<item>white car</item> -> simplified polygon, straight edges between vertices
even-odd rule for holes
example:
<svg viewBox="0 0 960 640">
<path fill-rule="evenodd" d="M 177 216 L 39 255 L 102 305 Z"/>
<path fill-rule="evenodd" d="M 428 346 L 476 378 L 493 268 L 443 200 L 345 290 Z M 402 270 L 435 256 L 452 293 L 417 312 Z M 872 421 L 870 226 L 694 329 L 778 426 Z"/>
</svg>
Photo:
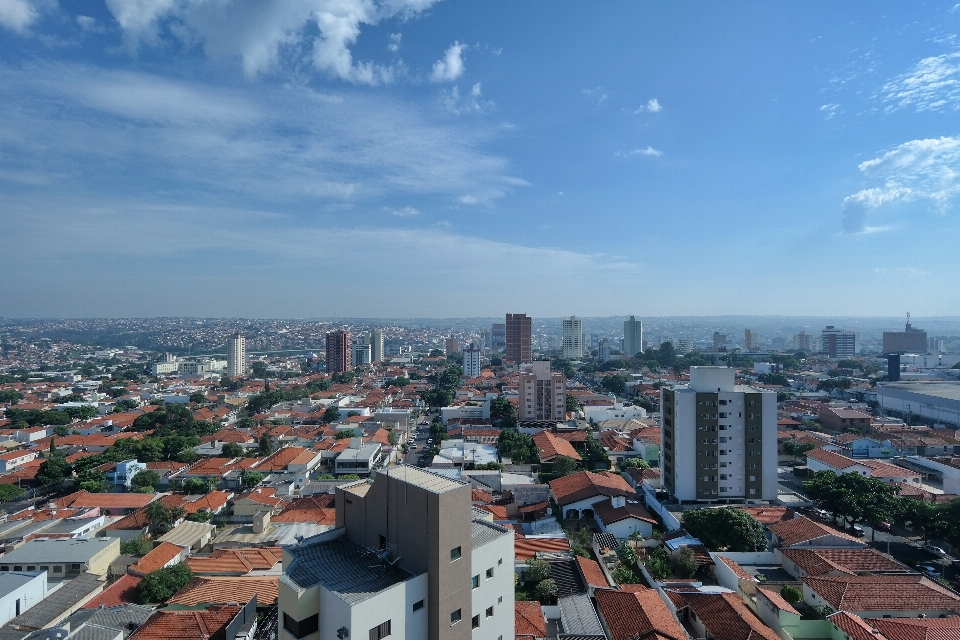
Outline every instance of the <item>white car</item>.
<svg viewBox="0 0 960 640">
<path fill-rule="evenodd" d="M 931 544 L 923 545 L 924 550 L 929 552 L 940 557 L 946 557 L 947 553 L 943 549 L 938 547 Z"/>
</svg>

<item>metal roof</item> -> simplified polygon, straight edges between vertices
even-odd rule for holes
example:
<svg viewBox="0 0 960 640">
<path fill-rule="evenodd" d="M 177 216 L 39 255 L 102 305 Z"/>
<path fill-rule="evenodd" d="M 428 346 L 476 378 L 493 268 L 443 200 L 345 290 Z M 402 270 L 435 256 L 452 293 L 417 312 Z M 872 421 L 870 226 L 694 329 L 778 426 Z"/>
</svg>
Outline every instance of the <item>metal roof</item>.
<svg viewBox="0 0 960 640">
<path fill-rule="evenodd" d="M 410 484 L 434 493 L 443 493 L 457 489 L 467 485 L 467 483 L 449 478 L 420 468 L 408 465 L 400 465 L 379 471 L 378 474 L 400 479 Z"/>
<path fill-rule="evenodd" d="M 576 594 L 559 598 L 558 603 L 561 610 L 561 621 L 565 633 L 580 636 L 596 636 L 605 637 L 604 631 L 590 598 L 585 594 Z"/>
<path fill-rule="evenodd" d="M 505 528 L 487 521 L 477 520 L 472 521 L 471 542 L 474 549 L 504 536 L 508 536 L 511 532 Z"/>
<path fill-rule="evenodd" d="M 30 563 L 85 563 L 112 544 L 118 544 L 118 538 L 92 538 L 90 539 L 66 539 L 32 540 L 0 558 L 0 562 L 4 565 Z"/>
</svg>

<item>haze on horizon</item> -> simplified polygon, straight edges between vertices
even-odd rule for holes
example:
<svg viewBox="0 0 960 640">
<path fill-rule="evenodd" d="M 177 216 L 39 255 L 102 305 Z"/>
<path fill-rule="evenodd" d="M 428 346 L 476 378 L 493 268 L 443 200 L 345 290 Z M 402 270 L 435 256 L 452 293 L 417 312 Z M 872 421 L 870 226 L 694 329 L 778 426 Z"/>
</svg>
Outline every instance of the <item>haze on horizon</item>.
<svg viewBox="0 0 960 640">
<path fill-rule="evenodd" d="M 535 3 L 375 0 L 233 1 L 0 0 L 0 248 L 0 317 L 496 317 L 513 310 L 535 316 L 709 316 L 900 317 L 908 309 L 918 319 L 960 314 L 957 201 L 960 190 L 960 6 L 954 2 L 740 3 Z"/>
</svg>

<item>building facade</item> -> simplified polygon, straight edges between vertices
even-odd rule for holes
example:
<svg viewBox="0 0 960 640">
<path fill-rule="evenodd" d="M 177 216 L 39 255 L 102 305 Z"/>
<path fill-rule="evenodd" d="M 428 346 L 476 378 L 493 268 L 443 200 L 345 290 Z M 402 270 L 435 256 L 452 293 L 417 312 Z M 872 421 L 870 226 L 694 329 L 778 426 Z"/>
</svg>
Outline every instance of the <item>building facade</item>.
<svg viewBox="0 0 960 640">
<path fill-rule="evenodd" d="M 245 364 L 246 360 L 245 347 L 245 338 L 239 333 L 235 333 L 228 338 L 226 347 L 227 349 L 227 375 L 230 377 L 239 377 L 245 375 Z"/>
<path fill-rule="evenodd" d="M 326 365 L 328 373 L 344 372 L 350 369 L 351 355 L 349 333 L 342 330 L 337 330 L 326 334 Z"/>
<path fill-rule="evenodd" d="M 492 325 L 490 335 L 490 343 L 489 345 L 492 352 L 502 352 L 505 350 L 506 342 L 506 325 L 497 323 Z"/>
<path fill-rule="evenodd" d="M 794 335 L 794 349 L 796 350 L 811 351 L 813 346 L 812 341 L 812 336 L 803 331 Z"/>
<path fill-rule="evenodd" d="M 372 362 L 382 362 L 384 355 L 384 341 L 383 330 L 375 329 L 370 332 L 371 358 Z"/>
<path fill-rule="evenodd" d="M 371 363 L 372 359 L 372 348 L 367 339 L 367 336 L 358 336 L 351 341 L 351 365 L 355 367 Z"/>
<path fill-rule="evenodd" d="M 893 331 L 889 332 L 883 332 L 882 341 L 882 350 L 884 354 L 897 353 L 926 353 L 929 347 L 926 330 L 913 328 L 909 320 L 909 313 L 908 318 L 904 331 L 900 332 Z"/>
<path fill-rule="evenodd" d="M 741 502 L 755 500 L 775 500 L 777 496 L 777 426 L 776 393 L 735 384 L 735 370 L 725 367 L 692 367 L 690 384 L 661 390 L 661 461 L 663 486 L 681 502 L 714 501 Z"/>
<path fill-rule="evenodd" d="M 280 640 L 355 639 L 502 640 L 514 636 L 514 556 L 512 531 L 484 520 L 474 519 L 471 485 L 405 465 L 382 470 L 374 480 L 337 487 L 336 530 L 285 547 L 279 590 Z"/>
<path fill-rule="evenodd" d="M 566 412 L 566 378 L 562 373 L 550 370 L 550 361 L 534 361 L 524 368 L 520 375 L 520 400 L 518 412 L 520 421 L 549 420 L 564 421 Z"/>
<path fill-rule="evenodd" d="M 518 364 L 532 361 L 532 319 L 525 314 L 506 314 L 505 331 L 505 360 Z"/>
<path fill-rule="evenodd" d="M 480 377 L 481 365 L 481 358 L 482 348 L 472 343 L 461 348 L 463 375 L 469 379 Z"/>
<path fill-rule="evenodd" d="M 757 340 L 757 335 L 753 331 L 749 329 L 745 329 L 744 334 L 744 346 L 745 350 L 749 351 L 754 349 L 758 347 Z"/>
<path fill-rule="evenodd" d="M 638 353 L 643 351 L 642 321 L 636 319 L 631 315 L 629 319 L 624 321 L 624 328 L 623 351 L 624 355 L 628 357 L 633 357 Z"/>
<path fill-rule="evenodd" d="M 832 358 L 837 358 L 841 359 L 854 357 L 859 351 L 859 334 L 855 332 L 839 329 L 832 325 L 828 325 L 821 333 L 821 352 Z"/>
<path fill-rule="evenodd" d="M 564 358 L 571 359 L 580 359 L 583 355 L 583 341 L 582 320 L 573 316 L 562 321 L 562 353 Z"/>
<path fill-rule="evenodd" d="M 606 338 L 600 338 L 598 346 L 598 356 L 601 362 L 608 362 L 611 358 L 611 352 L 610 341 Z"/>
</svg>

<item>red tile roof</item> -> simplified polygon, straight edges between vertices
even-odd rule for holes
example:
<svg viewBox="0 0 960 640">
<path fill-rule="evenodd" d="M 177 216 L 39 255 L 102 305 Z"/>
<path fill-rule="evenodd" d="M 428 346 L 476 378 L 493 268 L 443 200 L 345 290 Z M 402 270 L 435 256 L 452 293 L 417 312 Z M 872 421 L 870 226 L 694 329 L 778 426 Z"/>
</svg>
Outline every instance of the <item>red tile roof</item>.
<svg viewBox="0 0 960 640">
<path fill-rule="evenodd" d="M 561 506 L 573 503 L 588 498 L 599 496 L 617 496 L 636 497 L 636 493 L 630 485 L 620 475 L 608 472 L 595 473 L 584 471 L 548 482 L 552 492 Z"/>
<path fill-rule="evenodd" d="M 255 593 L 258 605 L 270 605 L 276 602 L 278 595 L 278 577 L 195 577 L 168 600 L 168 604 L 177 604 L 193 606 L 203 603 L 218 604 L 234 602 L 248 602 Z"/>
<path fill-rule="evenodd" d="M 539 602 L 527 601 L 515 601 L 515 635 L 533 636 L 537 638 L 543 638 L 547 636 L 547 630 L 546 621 Z"/>
<path fill-rule="evenodd" d="M 251 547 L 249 548 L 225 549 L 215 550 L 208 556 L 193 556 L 187 559 L 186 563 L 195 574 L 244 574 L 254 570 L 269 570 L 283 559 L 280 547 Z"/>
<path fill-rule="evenodd" d="M 68 506 L 76 508 L 92 508 L 97 507 L 110 509 L 111 508 L 123 508 L 136 509 L 144 507 L 156 498 L 158 494 L 126 493 L 98 493 L 94 494 L 89 493 L 78 497 Z"/>
<path fill-rule="evenodd" d="M 929 618 L 925 619 L 909 618 L 885 618 L 871 619 L 868 624 L 872 624 L 877 629 L 889 640 L 960 640 L 960 618 L 955 617 L 947 618 Z M 875 634 L 870 640 L 879 640 Z"/>
<path fill-rule="evenodd" d="M 916 575 L 885 575 L 881 576 L 827 576 L 802 578 L 802 582 L 815 592 L 836 610 L 857 611 L 935 611 L 947 610 L 960 613 L 960 596 L 922 576 Z"/>
<path fill-rule="evenodd" d="M 155 613 L 129 637 L 129 640 L 169 640 L 173 638 L 209 638 L 217 634 L 242 610 L 242 606 L 232 605 L 214 605 L 205 610 L 162 610 Z"/>
<path fill-rule="evenodd" d="M 126 574 L 109 586 L 93 599 L 86 603 L 82 608 L 87 609 L 95 609 L 101 606 L 110 607 L 126 604 L 131 604 L 136 602 L 136 592 L 137 586 L 143 577 Z"/>
<path fill-rule="evenodd" d="M 713 637 L 728 640 L 780 640 L 778 635 L 771 629 L 762 623 L 744 603 L 737 594 L 731 592 L 719 593 L 709 593 L 671 590 L 666 593 L 678 609 L 688 607 L 695 613 Z"/>
<path fill-rule="evenodd" d="M 161 542 L 136 563 L 130 566 L 128 570 L 135 574 L 144 575 L 164 567 L 172 560 L 184 553 L 184 547 L 166 542 Z"/>
<path fill-rule="evenodd" d="M 585 579 L 586 583 L 590 586 L 606 587 L 610 585 L 598 562 L 592 559 L 578 556 L 576 558 L 582 574 Z"/>
<path fill-rule="evenodd" d="M 856 546 L 867 546 L 856 538 L 825 525 L 802 516 L 770 526 L 767 528 L 781 539 L 781 546 L 790 546 L 828 536 L 834 536 L 846 541 L 857 543 Z"/>
<path fill-rule="evenodd" d="M 563 456 L 578 460 L 583 460 L 579 454 L 567 440 L 555 436 L 551 433 L 547 431 L 542 431 L 533 435 L 532 439 L 540 451 L 540 460 L 543 462 L 548 462 L 559 456 Z"/>
<path fill-rule="evenodd" d="M 684 640 L 688 637 L 682 627 L 655 590 L 635 587 L 629 591 L 606 589 L 599 589 L 594 592 L 597 608 L 610 633 L 611 640 L 630 640 L 636 638 L 643 640 Z"/>
<path fill-rule="evenodd" d="M 801 615 L 789 602 L 784 599 L 778 591 L 769 589 L 759 588 L 758 586 L 758 591 L 780 610 L 784 610 L 797 615 Z"/>
<path fill-rule="evenodd" d="M 834 572 L 840 572 L 850 575 L 869 572 L 908 572 L 912 569 L 873 549 L 869 548 L 824 548 L 802 549 L 782 549 L 781 553 L 804 571 L 807 575 L 818 576 Z"/>
<path fill-rule="evenodd" d="M 515 559 L 518 561 L 524 561 L 534 558 L 538 552 L 570 552 L 570 548 L 569 541 L 565 538 L 527 538 L 517 531 L 514 538 L 515 550 Z"/>
<path fill-rule="evenodd" d="M 630 518 L 636 519 L 652 524 L 656 524 L 656 520 L 640 505 L 639 501 L 626 500 L 623 507 L 613 507 L 610 498 L 593 504 L 594 510 L 597 516 L 604 525 L 609 525 Z"/>
</svg>

